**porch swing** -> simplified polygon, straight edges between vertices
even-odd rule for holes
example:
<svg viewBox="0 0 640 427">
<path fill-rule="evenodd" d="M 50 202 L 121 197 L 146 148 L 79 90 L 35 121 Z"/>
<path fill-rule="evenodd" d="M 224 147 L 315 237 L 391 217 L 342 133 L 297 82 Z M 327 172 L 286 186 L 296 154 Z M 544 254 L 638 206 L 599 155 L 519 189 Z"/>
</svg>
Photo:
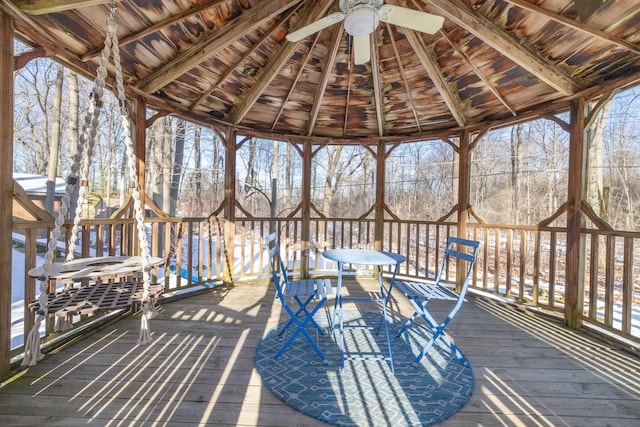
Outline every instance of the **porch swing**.
<svg viewBox="0 0 640 427">
<path fill-rule="evenodd" d="M 115 20 L 116 3 L 112 0 L 110 4 L 110 14 L 107 19 L 107 31 L 104 46 L 90 98 L 90 104 L 84 119 L 77 152 L 73 157 L 65 192 L 54 225 L 42 266 L 30 270 L 27 274 L 38 279 L 40 293 L 38 299 L 28 306 L 36 313 L 36 319 L 25 343 L 23 366 L 32 366 L 42 359 L 39 330 L 42 322 L 50 313 L 56 316 L 56 330 L 65 330 L 71 327 L 70 320 L 72 316 L 85 315 L 128 308 L 135 304 L 142 304 L 141 326 L 137 344 L 148 344 L 151 340 L 148 321 L 155 313 L 154 302 L 164 289 L 164 284 L 151 284 L 151 270 L 164 262 L 163 258 L 151 257 L 146 237 L 144 222 L 144 213 L 141 202 L 134 150 L 123 82 Z M 88 191 L 87 184 L 89 169 L 99 121 L 101 100 L 104 92 L 108 63 L 112 52 L 120 111 L 125 137 L 127 164 L 132 185 L 133 204 L 141 256 L 114 256 L 74 259 L 80 228 L 83 205 Z M 78 181 L 78 169 L 80 169 L 80 184 L 77 207 L 74 214 L 74 224 L 70 236 L 65 262 L 53 262 L 62 228 L 69 208 L 71 194 Z M 63 290 L 49 293 L 51 280 L 64 284 Z"/>
</svg>

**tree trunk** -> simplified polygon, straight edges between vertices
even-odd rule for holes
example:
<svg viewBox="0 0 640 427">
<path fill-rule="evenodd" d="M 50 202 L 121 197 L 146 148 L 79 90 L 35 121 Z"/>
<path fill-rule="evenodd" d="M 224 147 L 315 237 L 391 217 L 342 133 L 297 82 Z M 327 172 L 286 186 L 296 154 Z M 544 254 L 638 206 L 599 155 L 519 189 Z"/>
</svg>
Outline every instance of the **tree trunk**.
<svg viewBox="0 0 640 427">
<path fill-rule="evenodd" d="M 78 138 L 79 116 L 79 102 L 78 79 L 77 75 L 75 72 L 67 70 L 67 76 L 69 83 L 69 153 L 71 162 L 78 152 Z M 77 205 L 79 190 L 79 186 L 76 185 L 71 195 L 69 210 L 70 216 L 75 215 Z"/>
<path fill-rule="evenodd" d="M 53 117 L 49 156 L 47 181 L 46 186 L 47 190 L 46 194 L 45 207 L 48 212 L 54 214 L 55 191 L 59 160 L 61 132 L 61 114 L 62 90 L 64 75 L 64 70 L 62 66 L 58 64 L 55 88 L 53 108 L 52 113 Z"/>
<path fill-rule="evenodd" d="M 195 156 L 194 162 L 195 170 L 193 176 L 195 196 L 191 203 L 196 207 L 198 215 L 204 215 L 204 209 L 202 197 L 202 164 L 201 141 L 201 135 L 202 131 L 200 127 L 196 126 L 194 130 L 194 146 L 193 148 Z"/>
<path fill-rule="evenodd" d="M 607 120 L 611 102 L 607 102 L 601 109 L 589 130 L 587 134 L 588 152 L 588 171 L 589 177 L 587 195 L 587 200 L 599 216 L 605 217 L 605 206 L 603 194 L 604 178 L 603 179 L 604 163 L 604 148 L 603 133 L 605 124 Z"/>
<path fill-rule="evenodd" d="M 168 214 L 175 217 L 177 209 L 177 202 L 181 185 L 182 172 L 184 156 L 184 151 L 186 128 L 186 122 L 183 120 L 178 120 L 175 138 L 175 149 L 173 163 L 173 170 L 170 179 L 170 202 Z"/>
</svg>

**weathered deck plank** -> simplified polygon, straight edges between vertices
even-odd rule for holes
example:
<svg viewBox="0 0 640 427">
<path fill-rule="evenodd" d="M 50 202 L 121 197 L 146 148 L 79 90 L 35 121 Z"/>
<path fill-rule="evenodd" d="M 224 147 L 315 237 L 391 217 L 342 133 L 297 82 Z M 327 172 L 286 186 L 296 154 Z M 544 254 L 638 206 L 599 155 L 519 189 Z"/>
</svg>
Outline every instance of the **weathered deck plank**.
<svg viewBox="0 0 640 427">
<path fill-rule="evenodd" d="M 279 401 L 264 387 L 253 367 L 253 354 L 260 337 L 279 322 L 281 313 L 272 291 L 265 284 L 241 284 L 230 290 L 217 290 L 166 304 L 151 324 L 154 335 L 153 344 L 146 346 L 135 346 L 140 318 L 131 317 L 96 333 L 48 357 L 0 389 L 0 425 L 85 425 L 89 422 L 99 425 L 140 424 L 185 425 L 300 426 L 324 425 L 318 421 L 300 414 Z M 631 426 L 640 424 L 640 360 L 602 342 L 567 329 L 549 320 L 471 296 L 450 327 L 452 335 L 475 369 L 476 388 L 466 407 L 441 425 L 448 426 L 509 425 Z M 392 307 L 406 316 L 412 312 L 400 295 Z"/>
</svg>

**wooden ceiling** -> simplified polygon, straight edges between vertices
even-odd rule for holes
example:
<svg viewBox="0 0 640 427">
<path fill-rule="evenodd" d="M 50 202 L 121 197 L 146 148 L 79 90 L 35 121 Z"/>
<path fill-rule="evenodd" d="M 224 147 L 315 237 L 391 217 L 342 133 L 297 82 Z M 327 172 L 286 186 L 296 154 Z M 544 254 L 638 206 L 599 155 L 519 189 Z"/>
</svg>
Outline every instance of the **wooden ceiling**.
<svg viewBox="0 0 640 427">
<path fill-rule="evenodd" d="M 351 39 L 340 22 L 298 42 L 287 42 L 286 34 L 340 9 L 338 0 L 125 0 L 117 2 L 118 33 L 122 63 L 129 94 L 146 98 L 148 105 L 201 123 L 228 124 L 269 134 L 334 141 L 358 139 L 381 140 L 413 139 L 473 128 L 566 107 L 572 99 L 640 81 L 640 0 L 388 0 L 384 2 L 443 16 L 445 26 L 432 36 L 381 22 L 372 35 L 371 62 L 354 66 Z M 109 4 L 103 0 L 84 1 L 38 0 L 0 1 L 0 8 L 14 18 L 16 34 L 21 40 L 43 49 L 36 50 L 90 75 L 95 68 L 105 36 Z"/>
</svg>

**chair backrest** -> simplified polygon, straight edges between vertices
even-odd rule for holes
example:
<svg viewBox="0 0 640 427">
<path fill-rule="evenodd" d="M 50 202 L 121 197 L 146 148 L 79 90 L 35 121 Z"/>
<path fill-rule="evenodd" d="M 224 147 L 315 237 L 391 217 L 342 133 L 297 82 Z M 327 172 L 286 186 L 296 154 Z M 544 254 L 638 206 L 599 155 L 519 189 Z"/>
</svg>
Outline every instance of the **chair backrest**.
<svg viewBox="0 0 640 427">
<path fill-rule="evenodd" d="M 435 283 L 439 284 L 446 266 L 451 262 L 457 262 L 458 259 L 462 260 L 466 262 L 466 269 L 464 281 L 459 294 L 461 303 L 467 290 L 472 270 L 477 256 L 477 252 L 480 242 L 452 236 L 450 236 L 447 241 L 447 245 L 445 249 L 444 256 L 438 272 Z M 460 268 L 460 263 L 457 263 L 456 268 Z"/>
<path fill-rule="evenodd" d="M 288 281 L 286 273 L 286 267 L 280 255 L 280 248 L 277 239 L 277 233 L 273 232 L 264 238 L 264 253 L 267 255 L 272 274 L 273 280 L 275 284 L 278 296 L 281 300 L 284 300 L 284 292 L 288 284 Z"/>
</svg>

